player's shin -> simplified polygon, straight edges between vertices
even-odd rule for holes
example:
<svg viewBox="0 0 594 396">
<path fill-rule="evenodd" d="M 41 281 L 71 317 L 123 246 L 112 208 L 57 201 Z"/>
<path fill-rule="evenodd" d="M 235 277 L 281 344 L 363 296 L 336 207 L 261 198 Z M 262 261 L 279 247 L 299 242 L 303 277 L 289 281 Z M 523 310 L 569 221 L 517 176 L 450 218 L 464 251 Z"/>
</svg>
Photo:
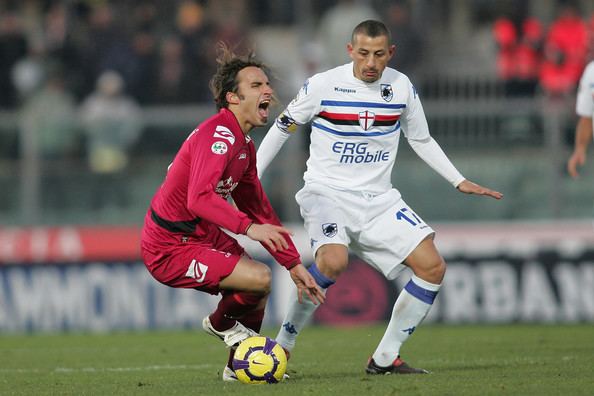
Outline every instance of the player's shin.
<svg viewBox="0 0 594 396">
<path fill-rule="evenodd" d="M 309 321 L 311 317 L 319 305 L 315 304 L 305 295 L 302 303 L 299 303 L 297 295 L 293 295 L 290 300 L 289 309 L 284 319 L 277 336 L 276 340 L 286 351 L 291 351 L 295 345 L 297 336 Z M 319 271 L 315 263 L 307 269 L 325 294 L 328 287 L 335 283 L 332 279 L 328 278 Z"/>
<path fill-rule="evenodd" d="M 263 305 L 262 300 L 267 298 L 267 296 L 253 293 L 230 291 L 224 293 L 215 311 L 209 316 L 211 323 L 216 330 L 222 331 L 230 328 L 247 315 L 248 315 L 258 307 Z"/>
<path fill-rule="evenodd" d="M 372 357 L 377 365 L 384 367 L 390 366 L 395 359 L 399 356 L 400 347 L 412 334 L 428 313 L 439 290 L 441 285 L 433 284 L 425 281 L 413 275 L 411 279 L 401 292 L 394 305 L 390 321 L 382 339 Z"/>
</svg>

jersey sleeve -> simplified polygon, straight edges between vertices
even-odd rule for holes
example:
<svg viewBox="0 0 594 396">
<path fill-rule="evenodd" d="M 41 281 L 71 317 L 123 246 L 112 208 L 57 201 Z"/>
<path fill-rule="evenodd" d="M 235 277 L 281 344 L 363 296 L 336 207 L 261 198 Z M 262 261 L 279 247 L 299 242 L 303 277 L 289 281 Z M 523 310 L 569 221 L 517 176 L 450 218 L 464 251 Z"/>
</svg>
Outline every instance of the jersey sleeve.
<svg viewBox="0 0 594 396">
<path fill-rule="evenodd" d="M 422 140 L 429 138 L 430 136 L 428 125 L 424 111 L 418 94 L 415 88 L 411 82 L 407 80 L 407 88 L 409 92 L 408 99 L 406 103 L 406 107 L 400 119 L 401 123 L 401 127 L 407 139 Z"/>
<path fill-rule="evenodd" d="M 582 75 L 579 86 L 576 101 L 576 114 L 581 117 L 585 117 L 592 118 L 594 115 L 594 62 L 590 62 L 587 66 Z"/>
<path fill-rule="evenodd" d="M 233 200 L 241 211 L 246 213 L 253 222 L 259 224 L 265 224 L 282 225 L 267 197 L 258 178 L 255 164 L 256 160 L 255 150 L 251 142 L 252 148 L 250 151 L 250 163 L 246 172 L 236 188 L 232 193 Z M 284 235 L 289 247 L 282 251 L 273 251 L 265 244 L 261 244 L 275 259 L 278 263 L 288 269 L 293 267 L 301 262 L 300 256 L 292 240 L 289 235 Z"/>
<path fill-rule="evenodd" d="M 276 124 L 282 132 L 291 133 L 295 131 L 298 125 L 302 125 L 307 123 L 313 119 L 315 115 L 319 113 L 321 104 L 320 98 L 320 94 L 323 83 L 318 74 L 308 79 L 303 85 L 293 100 L 289 103 L 287 107 L 279 116 L 276 121 Z"/>
<path fill-rule="evenodd" d="M 233 151 L 229 146 L 232 142 L 213 138 L 213 132 L 208 130 L 203 133 L 192 135 L 189 145 L 192 154 L 190 158 L 190 170 L 188 184 L 187 207 L 192 214 L 238 234 L 244 234 L 251 221 L 248 216 L 235 208 L 216 192 L 216 188 L 229 161 Z"/>
</svg>

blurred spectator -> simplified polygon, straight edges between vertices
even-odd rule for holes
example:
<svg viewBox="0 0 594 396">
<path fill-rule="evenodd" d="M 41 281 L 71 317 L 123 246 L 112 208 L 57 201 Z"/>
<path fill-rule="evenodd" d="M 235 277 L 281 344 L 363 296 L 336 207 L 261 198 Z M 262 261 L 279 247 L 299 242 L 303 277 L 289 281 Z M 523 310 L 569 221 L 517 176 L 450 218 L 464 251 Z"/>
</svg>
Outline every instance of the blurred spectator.
<svg viewBox="0 0 594 396">
<path fill-rule="evenodd" d="M 118 204 L 123 206 L 128 203 L 127 188 L 123 179 L 123 173 L 128 164 L 130 147 L 138 140 L 142 128 L 140 108 L 135 101 L 124 93 L 124 81 L 118 73 L 113 71 L 106 71 L 101 74 L 96 83 L 96 91 L 83 101 L 80 111 L 80 115 L 87 137 L 87 147 L 88 163 L 91 170 L 99 179 L 95 184 L 97 189 L 92 196 L 96 200 L 95 207 L 104 207 L 110 203 Z"/>
<path fill-rule="evenodd" d="M 208 87 L 210 76 L 215 72 L 215 56 L 213 52 L 214 42 L 212 36 L 212 28 L 207 22 L 204 8 L 193 0 L 186 0 L 181 2 L 177 12 L 176 21 L 176 26 L 182 47 L 182 58 L 181 83 L 183 88 L 180 92 L 179 101 L 187 103 L 212 101 L 211 95 Z"/>
<path fill-rule="evenodd" d="M 41 88 L 45 77 L 45 69 L 47 60 L 44 48 L 42 43 L 38 41 L 29 40 L 29 47 L 27 55 L 19 59 L 14 65 L 11 71 L 11 78 L 12 84 L 16 89 L 17 95 L 21 103 Z"/>
<path fill-rule="evenodd" d="M 40 156 L 42 163 L 42 205 L 57 208 L 64 208 L 68 206 L 69 198 L 67 182 L 60 172 L 60 166 L 64 167 L 66 162 L 74 157 L 78 152 L 80 140 L 75 117 L 76 111 L 74 97 L 64 89 L 64 74 L 58 65 L 50 64 L 47 68 L 45 81 L 39 90 L 30 94 L 25 100 L 20 112 L 20 127 L 24 132 L 19 136 L 32 136 L 33 150 Z"/>
<path fill-rule="evenodd" d="M 131 74 L 127 83 L 129 87 L 128 92 L 142 105 L 155 103 L 157 100 L 157 84 L 159 72 L 159 56 L 157 50 L 157 40 L 154 33 L 146 28 L 135 33 L 132 40 L 132 50 L 133 60 Z"/>
<path fill-rule="evenodd" d="M 371 7 L 367 1 L 355 0 L 340 0 L 337 4 L 325 12 L 320 21 L 318 34 L 319 40 L 324 50 L 324 56 L 322 64 L 322 68 L 332 67 L 351 61 L 346 50 L 346 43 L 351 42 L 352 27 L 357 25 L 364 20 L 373 19 L 380 19 L 376 11 Z"/>
<path fill-rule="evenodd" d="M 41 25 L 42 29 L 40 40 L 43 42 L 44 55 L 49 58 L 59 61 L 65 73 L 68 77 L 65 81 L 65 88 L 79 98 L 84 94 L 83 90 L 85 86 L 85 77 L 81 55 L 81 51 L 74 39 L 73 25 L 75 24 L 73 16 L 69 14 L 69 9 L 65 2 L 52 2 L 43 17 Z"/>
<path fill-rule="evenodd" d="M 131 57 L 131 50 L 127 36 L 119 25 L 115 23 L 112 6 L 109 2 L 96 2 L 89 11 L 88 20 L 88 28 L 86 32 L 86 39 L 81 44 L 83 47 L 83 64 L 87 85 L 83 91 L 88 93 L 92 91 L 94 82 L 103 71 L 110 70 L 116 70 L 126 78 L 131 75 L 132 62 Z"/>
<path fill-rule="evenodd" d="M 63 72 L 60 67 L 54 64 L 50 64 L 47 69 L 47 75 L 40 89 L 25 99 L 21 112 L 21 126 L 35 132 L 38 138 L 40 155 L 45 159 L 60 159 L 69 158 L 76 154 L 79 140 L 79 136 L 76 127 L 76 115 L 75 101 L 71 94 L 64 89 L 64 79 Z"/>
<path fill-rule="evenodd" d="M 527 16 L 525 3 L 516 3 L 510 16 L 505 16 L 498 19 L 494 22 L 493 33 L 498 48 L 497 59 L 497 69 L 499 77 L 504 83 L 506 96 L 534 96 L 538 83 L 540 66 L 542 59 L 542 48 L 544 35 L 543 28 L 539 20 L 533 17 Z"/>
<path fill-rule="evenodd" d="M 27 53 L 27 43 L 23 27 L 19 18 L 18 14 L 14 11 L 1 10 L 0 15 L 0 107 L 12 108 L 16 106 L 17 102 L 16 91 L 12 83 L 11 74 L 14 64 Z"/>
<path fill-rule="evenodd" d="M 159 53 L 159 74 L 157 84 L 157 102 L 163 104 L 169 104 L 179 102 L 182 96 L 184 67 L 183 56 L 183 45 L 177 36 L 168 36 L 163 39 Z"/>
<path fill-rule="evenodd" d="M 394 55 L 388 65 L 406 74 L 410 77 L 414 77 L 419 63 L 422 57 L 423 40 L 418 30 L 413 26 L 410 13 L 411 11 L 409 2 L 402 0 L 390 2 L 385 11 L 386 25 L 390 29 L 392 36 L 392 41 L 396 46 L 396 51 Z"/>
<path fill-rule="evenodd" d="M 544 60 L 540 74 L 540 83 L 545 93 L 552 96 L 564 95 L 572 92 L 579 80 L 585 64 L 588 47 L 588 37 L 587 26 L 580 14 L 576 3 L 570 0 L 566 0 L 561 3 L 558 16 L 551 25 L 546 37 L 544 49 Z"/>
<path fill-rule="evenodd" d="M 215 43 L 221 41 L 227 43 L 239 53 L 244 53 L 254 48 L 249 32 L 247 28 L 248 21 L 246 20 L 248 12 L 246 2 L 241 0 L 210 0 L 208 7 L 208 12 L 213 22 L 212 39 Z"/>
</svg>

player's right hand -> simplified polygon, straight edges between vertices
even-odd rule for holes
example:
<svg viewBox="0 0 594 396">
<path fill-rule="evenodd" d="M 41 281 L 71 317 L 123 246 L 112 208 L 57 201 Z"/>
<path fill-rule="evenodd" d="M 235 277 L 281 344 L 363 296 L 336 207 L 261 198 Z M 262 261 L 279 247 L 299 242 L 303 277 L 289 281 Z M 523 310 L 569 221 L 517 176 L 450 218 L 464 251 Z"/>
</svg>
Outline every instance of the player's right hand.
<svg viewBox="0 0 594 396">
<path fill-rule="evenodd" d="M 253 223 L 247 230 L 246 234 L 250 239 L 264 243 L 267 246 L 274 252 L 278 251 L 282 251 L 288 248 L 289 246 L 284 234 L 292 235 L 291 231 L 281 226 L 269 224 L 259 224 Z"/>
<path fill-rule="evenodd" d="M 302 264 L 298 264 L 289 270 L 291 278 L 297 287 L 298 297 L 299 304 L 303 302 L 303 293 L 305 293 L 314 304 L 322 304 L 325 300 L 325 294 L 317 284 L 313 277 Z"/>
<path fill-rule="evenodd" d="M 567 166 L 567 170 L 571 177 L 575 179 L 579 177 L 579 174 L 577 168 L 579 165 L 580 167 L 584 165 L 586 160 L 586 156 L 585 152 L 579 151 L 575 151 L 572 155 L 568 161 Z"/>
</svg>

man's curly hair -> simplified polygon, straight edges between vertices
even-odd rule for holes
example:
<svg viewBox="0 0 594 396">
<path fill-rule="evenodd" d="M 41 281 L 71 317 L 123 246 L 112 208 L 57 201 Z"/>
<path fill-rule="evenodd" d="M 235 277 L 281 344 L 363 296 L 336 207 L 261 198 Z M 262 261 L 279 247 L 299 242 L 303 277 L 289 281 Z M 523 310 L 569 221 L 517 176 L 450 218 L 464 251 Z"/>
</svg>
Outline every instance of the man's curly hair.
<svg viewBox="0 0 594 396">
<path fill-rule="evenodd" d="M 228 108 L 229 104 L 225 96 L 229 92 L 237 93 L 238 86 L 237 75 L 243 69 L 250 66 L 257 67 L 267 72 L 269 68 L 262 62 L 257 60 L 253 51 L 249 51 L 247 55 L 241 56 L 237 55 L 223 42 L 217 43 L 217 60 L 218 66 L 216 72 L 210 81 L 210 88 L 213 94 L 217 110 L 224 108 Z"/>
</svg>

